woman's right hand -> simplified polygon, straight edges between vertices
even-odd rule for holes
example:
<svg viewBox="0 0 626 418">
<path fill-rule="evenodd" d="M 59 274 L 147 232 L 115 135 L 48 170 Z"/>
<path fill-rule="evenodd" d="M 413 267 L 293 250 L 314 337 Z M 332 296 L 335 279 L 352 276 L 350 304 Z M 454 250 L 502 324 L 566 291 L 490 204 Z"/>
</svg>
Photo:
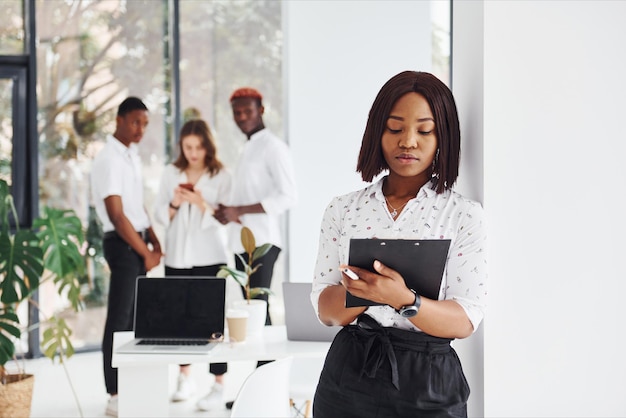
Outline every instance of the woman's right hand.
<svg viewBox="0 0 626 418">
<path fill-rule="evenodd" d="M 343 287 L 353 295 L 385 305 L 389 305 L 396 308 L 405 305 L 407 300 L 411 299 L 414 295 L 406 285 L 402 276 L 396 271 L 386 266 L 378 261 L 374 261 L 373 267 L 377 272 L 373 272 L 353 266 L 341 265 L 339 269 L 348 268 L 359 276 L 359 280 L 353 280 L 343 273 L 342 282 Z"/>
<path fill-rule="evenodd" d="M 174 191 L 174 195 L 170 203 L 174 206 L 179 207 L 185 201 L 183 193 L 184 193 L 184 189 L 180 187 L 176 187 Z"/>
</svg>

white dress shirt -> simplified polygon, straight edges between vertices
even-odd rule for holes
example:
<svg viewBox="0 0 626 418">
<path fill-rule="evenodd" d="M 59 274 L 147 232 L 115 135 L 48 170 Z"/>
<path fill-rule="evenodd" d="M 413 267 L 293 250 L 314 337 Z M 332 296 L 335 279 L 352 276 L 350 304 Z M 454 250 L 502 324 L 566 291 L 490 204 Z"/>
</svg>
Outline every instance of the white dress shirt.
<svg viewBox="0 0 626 418">
<path fill-rule="evenodd" d="M 244 252 L 240 240 L 240 232 L 242 225 L 250 228 L 254 235 L 257 245 L 270 243 L 278 247 L 282 247 L 282 239 L 280 225 L 280 215 L 295 205 L 297 201 L 297 191 L 293 163 L 287 144 L 275 136 L 266 128 L 252 135 L 244 147 L 235 172 L 230 206 L 240 206 L 261 203 L 266 213 L 241 215 L 241 224 L 229 223 L 229 239 L 232 250 L 237 253 Z"/>
<path fill-rule="evenodd" d="M 145 210 L 144 204 L 141 162 L 137 145 L 133 143 L 127 147 L 114 137 L 109 134 L 106 144 L 94 159 L 91 172 L 91 185 L 92 199 L 98 216 L 101 222 L 104 232 L 114 231 L 115 229 L 107 214 L 104 199 L 114 195 L 121 197 L 124 213 L 136 231 L 142 231 L 150 227 L 150 220 Z"/>
<path fill-rule="evenodd" d="M 181 183 L 189 183 L 186 174 L 170 163 L 165 167 L 161 180 L 159 192 L 155 202 L 155 221 L 163 225 L 166 229 L 164 262 L 166 266 L 178 269 L 221 264 L 227 264 L 228 256 L 226 238 L 226 228 L 213 217 L 211 210 L 205 210 L 204 215 L 198 206 L 182 202 L 174 217 L 170 220 L 169 213 L 169 205 L 174 196 L 174 190 Z M 230 196 L 231 177 L 226 169 L 221 169 L 218 173 L 211 177 L 209 173 L 203 174 L 195 184 L 194 189 L 200 191 L 205 202 L 215 209 L 219 203 L 225 204 Z"/>
<path fill-rule="evenodd" d="M 438 300 L 454 300 L 461 305 L 476 330 L 484 315 L 487 292 L 486 234 L 481 205 L 453 191 L 438 194 L 430 188 L 431 184 L 424 185 L 415 197 L 408 202 L 395 221 L 389 213 L 382 189 L 384 178 L 364 189 L 334 198 L 326 208 L 321 225 L 318 254 L 312 288 L 311 299 L 315 311 L 319 314 L 318 302 L 320 293 L 328 286 L 338 284 L 342 276 L 337 266 L 348 263 L 350 238 L 413 239 L 450 239 L 451 242 Z M 391 306 L 370 306 L 365 311 L 383 326 L 414 330 L 418 330 L 409 320 L 400 316 Z"/>
</svg>

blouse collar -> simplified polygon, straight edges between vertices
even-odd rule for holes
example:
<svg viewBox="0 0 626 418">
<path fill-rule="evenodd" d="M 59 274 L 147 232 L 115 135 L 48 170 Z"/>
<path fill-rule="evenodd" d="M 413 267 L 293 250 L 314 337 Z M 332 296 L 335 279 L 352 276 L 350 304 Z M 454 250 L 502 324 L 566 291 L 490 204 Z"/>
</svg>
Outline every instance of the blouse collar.
<svg viewBox="0 0 626 418">
<path fill-rule="evenodd" d="M 383 185 L 385 180 L 387 176 L 382 176 L 376 183 L 372 185 L 373 189 L 372 197 L 373 196 L 381 202 L 387 201 L 383 192 Z M 415 197 L 420 198 L 425 198 L 432 197 L 437 194 L 433 187 L 434 184 L 432 180 L 422 186 L 417 193 Z"/>
</svg>

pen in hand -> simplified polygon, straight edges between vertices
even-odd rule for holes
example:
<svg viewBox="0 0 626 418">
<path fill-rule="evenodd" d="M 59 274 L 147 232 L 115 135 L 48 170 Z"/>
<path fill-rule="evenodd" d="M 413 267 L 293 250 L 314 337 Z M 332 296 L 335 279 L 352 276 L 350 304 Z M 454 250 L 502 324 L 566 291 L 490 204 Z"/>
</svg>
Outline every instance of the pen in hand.
<svg viewBox="0 0 626 418">
<path fill-rule="evenodd" d="M 345 274 L 351 279 L 354 280 L 359 280 L 359 276 L 354 272 L 351 270 L 347 268 L 343 268 L 342 271 Z"/>
</svg>

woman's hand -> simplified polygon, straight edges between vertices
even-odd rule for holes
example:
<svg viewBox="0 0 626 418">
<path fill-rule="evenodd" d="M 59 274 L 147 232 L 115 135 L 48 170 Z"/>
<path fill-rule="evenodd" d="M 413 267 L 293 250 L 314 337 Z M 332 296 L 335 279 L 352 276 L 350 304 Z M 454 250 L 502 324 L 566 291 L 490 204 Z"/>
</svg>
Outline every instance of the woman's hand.
<svg viewBox="0 0 626 418">
<path fill-rule="evenodd" d="M 398 272 L 388 267 L 377 260 L 373 264 L 374 272 L 353 266 L 341 265 L 340 269 L 348 268 L 359 276 L 359 280 L 354 280 L 350 278 L 344 273 L 341 283 L 347 291 L 348 291 L 354 296 L 370 300 L 379 303 L 389 305 L 396 309 L 414 302 L 415 296 L 413 292 L 407 287 L 403 278 Z"/>
<path fill-rule="evenodd" d="M 184 188 L 178 187 L 175 192 L 176 193 L 180 194 L 182 201 L 188 202 L 190 204 L 198 206 L 200 208 L 204 209 L 204 200 L 201 191 L 196 189 L 192 191 Z"/>
<path fill-rule="evenodd" d="M 170 205 L 175 207 L 178 208 L 184 200 L 184 198 L 182 192 L 185 189 L 179 188 L 181 187 L 176 187 L 174 190 L 174 195 L 170 203 Z"/>
<path fill-rule="evenodd" d="M 396 271 L 375 260 L 373 266 L 377 273 L 356 267 L 341 265 L 342 269 L 347 267 L 359 276 L 359 280 L 354 280 L 343 274 L 341 285 L 353 295 L 390 306 L 397 310 L 404 306 L 412 305 L 415 300 L 415 295 L 406 285 L 402 276 Z M 472 334 L 473 330 L 472 324 L 461 306 L 453 300 L 432 300 L 421 296 L 421 305 L 418 315 L 409 319 L 413 324 L 423 331 L 431 335 L 444 338 L 464 338 Z"/>
</svg>

